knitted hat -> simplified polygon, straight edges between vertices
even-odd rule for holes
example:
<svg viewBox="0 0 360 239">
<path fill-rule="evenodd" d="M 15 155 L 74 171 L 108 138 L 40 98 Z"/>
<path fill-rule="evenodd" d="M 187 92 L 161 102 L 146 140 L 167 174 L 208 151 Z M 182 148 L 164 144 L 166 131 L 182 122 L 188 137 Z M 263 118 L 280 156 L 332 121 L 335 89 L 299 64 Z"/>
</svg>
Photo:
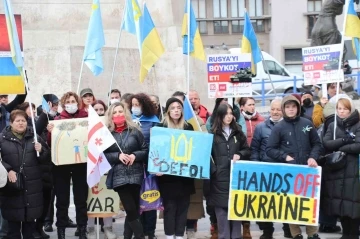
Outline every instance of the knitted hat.
<svg viewBox="0 0 360 239">
<path fill-rule="evenodd" d="M 177 102 L 183 107 L 183 102 L 177 98 L 173 97 L 171 98 L 169 98 L 166 103 L 165 112 L 167 112 L 169 107 L 172 103 Z"/>
<path fill-rule="evenodd" d="M 302 96 L 308 94 L 312 96 L 313 96 L 312 92 L 307 90 L 307 91 L 302 92 L 301 95 Z"/>
</svg>

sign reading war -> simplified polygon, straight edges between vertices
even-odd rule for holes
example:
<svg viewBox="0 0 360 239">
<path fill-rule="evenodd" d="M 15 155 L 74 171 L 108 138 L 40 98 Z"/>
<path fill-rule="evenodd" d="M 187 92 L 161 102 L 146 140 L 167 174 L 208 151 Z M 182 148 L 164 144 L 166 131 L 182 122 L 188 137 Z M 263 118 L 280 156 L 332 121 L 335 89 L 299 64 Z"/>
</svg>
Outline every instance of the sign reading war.
<svg viewBox="0 0 360 239">
<path fill-rule="evenodd" d="M 157 127 L 153 127 L 151 131 L 149 156 L 148 165 L 148 171 L 151 173 L 157 173 L 201 179 L 208 179 L 210 175 L 210 157 L 213 139 L 213 135 L 200 132 L 173 129 Z"/>
<path fill-rule="evenodd" d="M 283 164 L 276 164 L 240 161 L 232 164 L 231 175 L 228 220 L 244 220 L 270 222 L 277 222 L 304 225 L 318 225 L 320 195 L 321 173 L 321 167 L 313 168 L 301 165 Z"/>
</svg>

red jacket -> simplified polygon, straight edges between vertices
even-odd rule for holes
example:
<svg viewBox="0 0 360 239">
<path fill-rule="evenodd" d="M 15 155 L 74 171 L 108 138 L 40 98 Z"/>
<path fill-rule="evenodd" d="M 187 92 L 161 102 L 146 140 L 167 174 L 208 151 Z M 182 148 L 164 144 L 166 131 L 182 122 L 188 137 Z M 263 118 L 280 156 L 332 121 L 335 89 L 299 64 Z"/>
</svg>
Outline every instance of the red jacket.
<svg viewBox="0 0 360 239">
<path fill-rule="evenodd" d="M 88 117 L 88 113 L 83 109 L 79 109 L 75 114 L 70 114 L 65 110 L 62 111 L 59 116 L 55 117 L 54 121 L 55 120 L 67 119 L 80 118 L 84 118 Z M 47 138 L 48 145 L 51 146 L 51 134 L 49 131 Z"/>
<path fill-rule="evenodd" d="M 200 105 L 199 110 L 198 116 L 203 120 L 204 124 L 208 121 L 207 120 L 211 115 L 211 114 L 204 106 Z"/>
<path fill-rule="evenodd" d="M 251 143 L 255 129 L 256 126 L 260 123 L 264 122 L 265 120 L 258 112 L 250 119 L 246 117 L 244 117 L 246 122 L 247 134 L 247 140 L 249 147 L 251 144 Z"/>
</svg>

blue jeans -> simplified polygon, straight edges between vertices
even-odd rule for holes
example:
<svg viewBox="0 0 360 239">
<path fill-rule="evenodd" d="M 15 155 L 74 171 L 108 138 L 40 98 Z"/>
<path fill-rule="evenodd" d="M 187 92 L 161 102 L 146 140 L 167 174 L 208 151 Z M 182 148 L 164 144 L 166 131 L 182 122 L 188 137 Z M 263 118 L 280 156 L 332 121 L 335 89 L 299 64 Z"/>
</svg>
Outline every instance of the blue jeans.
<svg viewBox="0 0 360 239">
<path fill-rule="evenodd" d="M 6 219 L 5 221 L 1 214 L 1 209 L 0 212 L 0 238 L 3 238 L 7 236 L 8 232 L 8 223 Z"/>
</svg>

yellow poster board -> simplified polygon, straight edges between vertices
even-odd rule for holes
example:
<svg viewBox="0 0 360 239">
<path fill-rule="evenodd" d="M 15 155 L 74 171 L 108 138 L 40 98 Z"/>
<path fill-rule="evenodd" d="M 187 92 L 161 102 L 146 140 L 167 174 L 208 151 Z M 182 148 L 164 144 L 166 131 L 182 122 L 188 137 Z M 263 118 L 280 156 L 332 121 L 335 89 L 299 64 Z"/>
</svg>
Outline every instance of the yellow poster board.
<svg viewBox="0 0 360 239">
<path fill-rule="evenodd" d="M 100 183 L 89 189 L 88 197 L 87 202 L 87 209 L 89 217 L 109 217 L 117 214 L 120 208 L 120 199 L 118 194 L 113 190 L 108 190 L 106 187 L 106 182 L 107 174 L 101 177 Z"/>
</svg>

